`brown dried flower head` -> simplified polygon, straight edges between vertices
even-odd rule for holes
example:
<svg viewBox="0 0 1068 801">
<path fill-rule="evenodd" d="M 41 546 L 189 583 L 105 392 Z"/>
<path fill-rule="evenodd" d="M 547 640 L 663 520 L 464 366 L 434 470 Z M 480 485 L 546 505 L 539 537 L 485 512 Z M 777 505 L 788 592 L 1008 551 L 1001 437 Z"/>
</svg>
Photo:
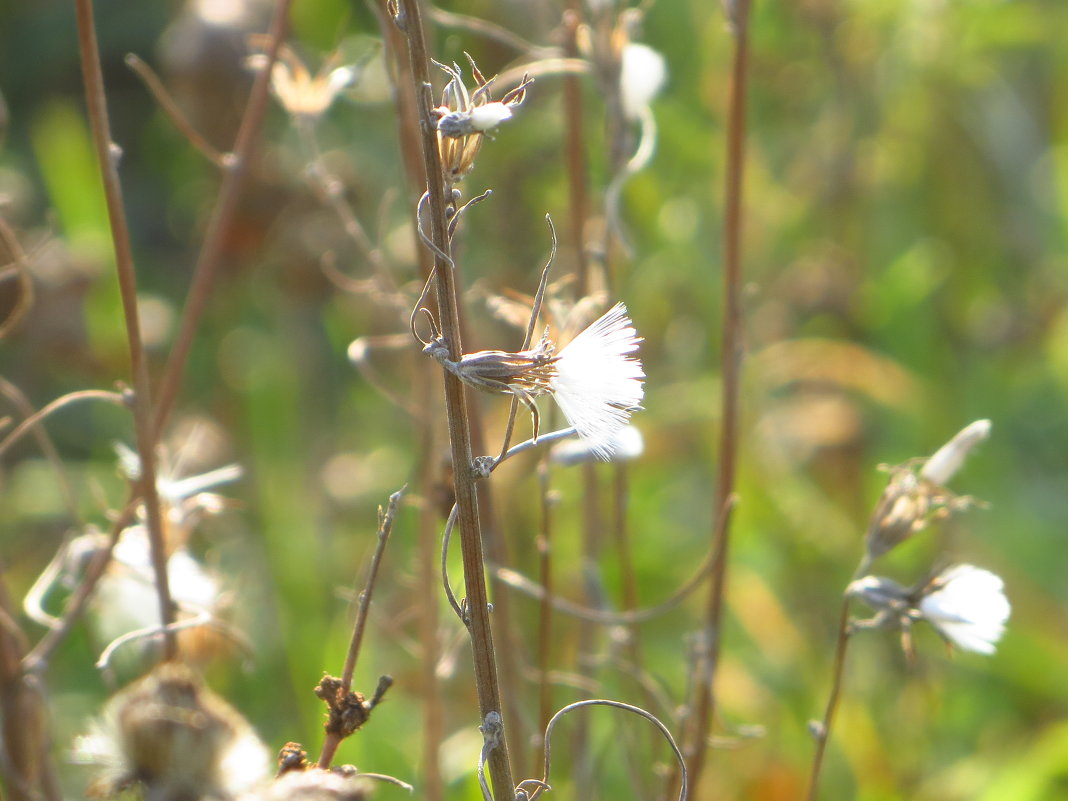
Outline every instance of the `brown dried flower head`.
<svg viewBox="0 0 1068 801">
<path fill-rule="evenodd" d="M 115 697 L 109 704 L 99 731 L 85 740 L 93 741 L 86 750 L 94 761 L 105 763 L 111 769 L 91 788 L 90 794 L 99 797 L 113 797 L 138 784 L 144 790 L 144 797 L 158 801 L 184 801 L 206 797 L 228 798 L 243 792 L 267 776 L 269 754 L 240 713 L 206 687 L 191 669 L 176 663 L 163 664 L 139 682 Z"/>
<path fill-rule="evenodd" d="M 520 85 L 509 91 L 498 101 L 490 101 L 490 91 L 494 78 L 486 79 L 479 70 L 471 56 L 466 53 L 477 88 L 469 93 L 457 64 L 450 66 L 434 61 L 436 65 L 450 76 L 443 92 L 441 105 L 432 110 L 436 123 L 439 151 L 445 174 L 450 182 L 460 181 L 472 168 L 485 136 L 512 116 L 512 109 L 524 101 L 526 88 L 533 80 L 525 76 Z"/>
</svg>

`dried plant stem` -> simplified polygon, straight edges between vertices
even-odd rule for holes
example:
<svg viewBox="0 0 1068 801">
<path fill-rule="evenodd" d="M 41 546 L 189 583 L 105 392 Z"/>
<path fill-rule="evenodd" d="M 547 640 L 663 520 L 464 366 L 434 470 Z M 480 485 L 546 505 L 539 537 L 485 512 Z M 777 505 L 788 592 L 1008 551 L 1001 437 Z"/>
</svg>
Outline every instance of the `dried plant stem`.
<svg viewBox="0 0 1068 801">
<path fill-rule="evenodd" d="M 373 554 L 365 586 L 358 598 L 358 609 L 348 650 L 341 677 L 342 691 L 345 695 L 351 691 L 352 679 L 359 654 L 370 608 L 370 604 L 381 562 L 392 528 L 399 502 L 407 486 L 390 495 L 387 508 L 384 512 L 379 507 L 379 519 L 376 548 Z M 343 738 L 341 734 L 330 730 L 325 737 L 318 764 L 320 768 L 325 769 L 329 767 Z"/>
<path fill-rule="evenodd" d="M 699 787 L 707 749 L 708 731 L 714 715 L 716 671 L 721 644 L 723 602 L 726 584 L 730 536 L 730 520 L 725 511 L 734 492 L 737 448 L 742 351 L 741 302 L 741 245 L 747 74 L 748 70 L 748 38 L 749 0 L 739 0 L 727 8 L 733 11 L 735 46 L 731 75 L 727 144 L 724 272 L 723 276 L 724 308 L 722 328 L 722 399 L 719 462 L 714 499 L 714 513 L 717 517 L 712 575 L 704 628 L 710 639 L 706 679 L 698 682 L 693 731 L 687 757 L 691 783 L 694 788 Z"/>
<path fill-rule="evenodd" d="M 72 485 L 59 453 L 44 427 L 40 426 L 34 428 L 34 436 L 40 449 L 52 467 L 71 520 L 80 525 L 81 519 Z M 0 376 L 0 393 L 7 397 L 23 416 L 24 420 L 31 418 L 35 413 L 28 399 L 20 389 L 10 382 Z"/>
<path fill-rule="evenodd" d="M 102 390 L 81 390 L 60 397 L 46 405 L 36 412 L 29 415 L 0 442 L 0 457 L 27 433 L 32 430 L 51 414 L 59 410 L 80 402 L 88 400 L 104 400 L 119 406 L 127 406 L 127 397 L 120 393 Z"/>
<path fill-rule="evenodd" d="M 75 0 L 80 56 L 91 130 L 102 177 L 126 327 L 135 397 L 133 412 L 136 443 L 140 461 L 139 491 L 144 501 L 161 625 L 165 628 L 164 657 L 171 660 L 177 654 L 177 642 L 174 632 L 168 628 L 174 619 L 174 609 L 169 587 L 162 518 L 156 482 L 156 429 L 153 425 L 148 364 L 141 337 L 137 300 L 137 287 L 131 246 L 117 167 L 120 151 L 112 142 L 93 12 L 92 0 Z"/>
<path fill-rule="evenodd" d="M 216 166 L 224 169 L 229 165 L 230 157 L 226 154 L 222 153 L 207 141 L 191 124 L 169 93 L 160 79 L 147 63 L 134 53 L 128 53 L 125 59 L 126 65 L 137 74 L 158 104 L 181 134 L 203 155 Z"/>
<path fill-rule="evenodd" d="M 614 465 L 613 500 L 613 532 L 620 563 L 620 571 L 623 588 L 623 609 L 628 612 L 639 608 L 638 586 L 627 524 L 627 511 L 629 492 L 627 467 L 624 463 Z M 629 649 L 631 659 L 636 666 L 641 667 L 642 663 L 639 630 L 635 627 L 631 627 Z"/>
<path fill-rule="evenodd" d="M 346 201 L 342 182 L 329 171 L 314 131 L 314 119 L 299 118 L 294 122 L 309 161 L 309 174 L 325 202 L 331 207 L 341 223 L 346 234 L 357 247 L 370 265 L 384 295 L 403 313 L 407 308 L 408 300 L 400 292 L 380 248 L 375 245 L 352 209 Z"/>
<path fill-rule="evenodd" d="M 13 308 L 8 313 L 6 318 L 0 322 L 0 339 L 6 337 L 20 322 L 33 305 L 35 295 L 34 284 L 29 270 L 27 257 L 12 229 L 4 219 L 0 217 L 0 242 L 8 251 L 12 260 L 11 266 L 18 281 L 18 297 Z M 6 279 L 6 275 L 0 274 L 0 280 Z"/>
<path fill-rule="evenodd" d="M 715 550 L 710 550 L 703 562 L 686 582 L 666 599 L 655 606 L 617 612 L 594 608 L 569 601 L 557 595 L 552 596 L 551 602 L 555 610 L 575 617 L 604 625 L 630 625 L 651 620 L 675 608 L 691 593 L 700 586 L 711 571 L 715 560 Z M 513 570 L 493 565 L 496 579 L 509 587 L 541 601 L 547 594 L 542 586 Z M 734 501 L 734 497 L 730 497 L 722 513 L 724 522 L 733 508 Z M 574 432 L 572 428 L 550 435 L 539 437 L 539 444 L 547 440 L 547 436 Z M 510 456 L 520 448 L 526 449 L 530 445 L 529 441 L 509 450 Z"/>
<path fill-rule="evenodd" d="M 133 520 L 138 501 L 137 493 L 132 490 L 125 507 L 113 524 L 110 531 L 108 545 L 96 554 L 89 563 L 80 582 L 68 600 L 59 624 L 48 631 L 23 660 L 23 669 L 28 673 L 43 671 L 47 666 L 52 654 L 67 636 L 76 622 L 80 619 L 98 582 L 107 566 L 121 533 Z"/>
<path fill-rule="evenodd" d="M 38 677 L 27 673 L 21 667 L 27 645 L 25 636 L 14 620 L 15 610 L 3 579 L 4 569 L 0 564 L 0 772 L 3 776 L 10 801 L 58 801 L 61 797 L 52 757 L 47 725 L 49 718 Z"/>
<path fill-rule="evenodd" d="M 479 701 L 479 720 L 485 720 L 490 713 L 501 714 L 501 699 L 489 612 L 481 532 L 472 459 L 471 435 L 464 386 L 456 376 L 444 370 L 444 390 L 454 470 L 454 483 L 462 548 L 469 631 L 471 636 L 476 690 Z M 402 0 L 399 9 L 407 35 L 410 63 L 418 105 L 422 151 L 430 205 L 431 237 L 437 249 L 447 255 L 450 249 L 447 227 L 445 183 L 434 127 L 430 118 L 430 63 L 418 0 Z M 435 268 L 439 325 L 454 361 L 462 356 L 462 348 L 455 277 L 448 260 L 435 255 Z M 511 799 L 515 791 L 507 745 L 502 726 L 498 744 L 489 754 L 489 769 L 496 799 Z"/>
<path fill-rule="evenodd" d="M 851 632 L 849 618 L 849 598 L 847 594 L 843 599 L 839 622 L 836 648 L 832 672 L 831 688 L 823 718 L 813 732 L 816 742 L 816 748 L 812 763 L 807 797 L 808 801 L 815 801 L 818 796 L 818 786 L 827 744 L 841 692 L 846 661 L 846 655 Z"/>
<path fill-rule="evenodd" d="M 431 6 L 429 10 L 430 19 L 444 27 L 463 29 L 484 36 L 514 49 L 522 53 L 533 55 L 555 55 L 556 51 L 552 48 L 541 47 L 521 37 L 508 29 L 478 17 L 452 12 Z"/>
<path fill-rule="evenodd" d="M 552 687 L 549 676 L 551 659 L 553 630 L 552 621 L 552 506 L 550 476 L 547 460 L 543 458 L 539 463 L 538 474 L 542 510 L 541 531 L 535 543 L 539 559 L 539 579 L 545 593 L 539 605 L 538 630 L 538 688 L 539 706 L 538 717 L 539 731 L 543 731 L 553 714 L 552 699 Z M 539 742 L 535 747 L 536 754 L 535 765 L 542 754 L 544 744 Z"/>
<path fill-rule="evenodd" d="M 438 612 L 439 603 L 435 580 L 437 527 L 437 505 L 424 501 L 419 510 L 418 521 L 418 555 L 417 559 L 419 612 L 417 622 L 420 647 L 420 670 L 423 704 L 422 790 L 426 801 L 443 801 L 444 787 L 440 759 L 440 749 L 445 736 L 443 707 L 436 667 L 440 656 Z M 426 414 L 421 421 L 419 483 L 425 499 L 435 481 L 436 435 L 432 417 Z M 416 396 L 425 400 L 427 409 L 431 406 L 430 396 L 434 385 L 433 365 L 423 361 L 417 369 Z"/>
<path fill-rule="evenodd" d="M 579 292 L 584 296 L 589 290 L 589 280 L 585 241 L 585 228 L 588 208 L 586 155 L 584 145 L 584 120 L 581 75 L 570 73 L 564 77 L 563 95 L 565 122 L 565 147 L 568 175 L 569 218 L 571 222 L 571 235 L 576 261 Z M 577 32 L 580 22 L 580 0 L 569 0 L 569 9 L 564 13 L 565 55 L 570 59 L 578 58 Z"/>
<path fill-rule="evenodd" d="M 224 239 L 232 221 L 258 133 L 267 107 L 270 76 L 285 32 L 291 0 L 278 0 L 270 26 L 265 67 L 256 75 L 231 153 L 225 160 L 227 166 L 198 257 L 187 299 L 183 308 L 179 330 L 164 371 L 153 426 L 158 435 L 165 426 L 176 400 L 197 328 L 210 296 L 221 259 Z"/>
<path fill-rule="evenodd" d="M 600 541 L 604 523 L 601 512 L 600 495 L 596 464 L 582 463 L 582 552 L 581 569 L 585 598 L 591 608 L 601 609 L 605 601 L 598 561 L 600 556 Z M 591 797 L 594 793 L 594 763 L 589 745 L 590 721 L 584 715 L 575 726 L 573 735 L 572 748 L 575 755 L 574 780 L 578 797 Z M 601 632 L 591 621 L 582 618 L 578 633 L 578 651 L 576 657 L 584 674 L 593 679 L 595 675 L 589 656 L 598 650 Z"/>
</svg>

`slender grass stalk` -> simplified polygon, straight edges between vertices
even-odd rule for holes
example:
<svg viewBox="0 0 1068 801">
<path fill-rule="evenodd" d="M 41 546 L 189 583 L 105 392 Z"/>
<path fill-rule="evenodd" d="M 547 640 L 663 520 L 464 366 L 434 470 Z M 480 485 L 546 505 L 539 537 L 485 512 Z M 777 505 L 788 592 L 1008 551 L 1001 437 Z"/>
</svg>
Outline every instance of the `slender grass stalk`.
<svg viewBox="0 0 1068 801">
<path fill-rule="evenodd" d="M 454 481 L 464 572 L 469 632 L 471 636 L 476 690 L 479 702 L 479 721 L 485 720 L 490 713 L 501 714 L 501 699 L 489 612 L 481 533 L 475 484 L 477 479 L 472 467 L 471 434 L 463 383 L 455 376 L 444 370 L 443 375 L 446 407 L 454 470 Z M 400 0 L 397 21 L 406 30 L 410 63 L 420 119 L 422 152 L 429 196 L 431 239 L 441 254 L 448 255 L 450 246 L 447 227 L 445 181 L 438 148 L 435 128 L 430 117 L 430 63 L 418 0 Z M 436 254 L 435 265 L 438 323 L 452 359 L 457 361 L 462 355 L 457 289 L 454 274 L 448 259 Z M 488 761 L 495 799 L 511 799 L 515 791 L 507 743 L 503 725 L 498 744 L 489 754 Z"/>
<path fill-rule="evenodd" d="M 62 495 L 68 516 L 75 526 L 79 528 L 83 527 L 84 521 L 79 511 L 74 490 L 59 453 L 44 426 L 34 426 L 33 434 L 39 448 L 53 469 Z M 7 397 L 18 410 L 25 420 L 34 416 L 35 412 L 29 400 L 21 390 L 12 383 L 0 376 L 0 393 Z M 0 220 L 0 232 L 4 227 L 2 220 Z"/>
<path fill-rule="evenodd" d="M 101 169 L 124 315 L 135 395 L 133 410 L 136 443 L 140 461 L 139 491 L 144 501 L 161 625 L 164 629 L 164 657 L 172 660 L 177 654 L 177 640 L 174 632 L 167 628 L 174 620 L 174 608 L 169 586 L 163 523 L 156 482 L 156 429 L 152 422 L 152 402 L 147 359 L 141 336 L 138 310 L 136 277 L 118 170 L 119 151 L 112 141 L 92 5 L 92 0 L 75 0 L 80 56 L 91 131 L 98 161 Z"/>
<path fill-rule="evenodd" d="M 178 394 L 197 329 L 210 297 L 221 260 L 225 237 L 235 214 L 243 183 L 267 106 L 270 77 L 286 30 L 291 0 L 278 0 L 270 25 L 265 67 L 256 76 L 239 127 L 232 150 L 224 160 L 226 168 L 197 259 L 188 295 L 183 308 L 177 336 L 168 358 L 161 381 L 153 426 L 157 437 L 166 425 Z"/>
<path fill-rule="evenodd" d="M 581 76 L 574 74 L 567 74 L 564 79 L 565 151 L 568 180 L 569 216 L 571 223 L 571 234 L 577 268 L 578 285 L 582 294 L 588 290 L 589 281 L 585 242 L 585 230 L 588 206 L 587 191 L 587 168 L 584 144 L 584 121 Z M 577 32 L 580 22 L 581 3 L 577 0 L 569 0 L 568 7 L 564 14 L 564 36 L 565 57 L 578 58 Z"/>
<path fill-rule="evenodd" d="M 433 457 L 435 450 L 435 428 L 429 415 L 421 422 L 419 484 L 423 488 L 424 500 L 418 514 L 418 555 L 417 559 L 419 612 L 417 623 L 420 646 L 420 672 L 423 695 L 422 709 L 423 713 L 422 793 L 426 801 L 443 801 L 444 785 L 439 755 L 444 736 L 444 710 L 436 669 L 440 656 L 438 612 L 440 605 L 437 590 L 436 563 L 435 556 L 438 532 L 436 505 L 429 502 L 428 495 L 436 477 L 436 467 Z M 416 391 L 429 405 L 434 382 L 430 364 L 423 362 L 417 370 Z"/>
<path fill-rule="evenodd" d="M 728 5 L 735 41 L 731 74 L 727 140 L 724 271 L 723 275 L 724 309 L 722 328 L 722 388 L 719 469 L 715 488 L 713 512 L 718 520 L 712 574 L 705 621 L 710 650 L 707 662 L 707 675 L 698 683 L 692 740 L 689 744 L 688 763 L 691 786 L 698 789 L 705 761 L 707 737 L 715 707 L 715 679 L 722 639 L 723 602 L 726 585 L 730 538 L 729 516 L 724 520 L 734 489 L 738 441 L 739 403 L 743 341 L 741 319 L 741 249 L 746 107 L 749 44 L 748 29 L 751 0 L 739 0 Z"/>
<path fill-rule="evenodd" d="M 384 512 L 379 506 L 379 522 L 376 548 L 373 554 L 365 586 L 359 596 L 358 609 L 348 650 L 341 677 L 341 690 L 346 696 L 351 690 L 352 680 L 359 654 L 370 608 L 371 600 L 385 548 L 388 542 L 397 510 L 398 504 L 406 488 L 402 488 L 390 496 L 387 508 Z M 342 734 L 331 730 L 327 733 L 319 759 L 318 766 L 323 769 L 328 768 L 343 738 Z"/>
<path fill-rule="evenodd" d="M 0 441 L 0 458 L 28 432 L 35 431 L 41 422 L 55 412 L 81 402 L 91 400 L 99 400 L 106 401 L 119 406 L 127 407 L 128 399 L 123 393 L 104 390 L 81 390 L 64 395 L 54 400 L 39 410 L 29 415 Z"/>
<path fill-rule="evenodd" d="M 823 718 L 813 733 L 816 740 L 816 747 L 812 763 L 807 797 L 808 801 L 817 801 L 819 780 L 832 725 L 843 685 L 843 679 L 850 634 L 849 612 L 850 600 L 847 594 L 843 599 L 839 622 L 833 667 L 831 688 Z"/>
<path fill-rule="evenodd" d="M 132 490 L 125 507 L 118 517 L 112 524 L 107 547 L 95 554 L 87 567 L 83 577 L 69 598 L 60 619 L 60 624 L 50 629 L 23 659 L 23 669 L 28 673 L 40 672 L 46 668 L 51 656 L 70 632 L 76 622 L 81 618 L 96 586 L 108 564 L 122 531 L 133 521 L 138 500 L 137 494 Z"/>
<path fill-rule="evenodd" d="M 161 108 L 181 134 L 203 155 L 216 166 L 222 169 L 227 168 L 230 160 L 227 154 L 222 153 L 203 137 L 189 121 L 160 79 L 147 63 L 135 54 L 131 53 L 126 56 L 126 64 L 140 78 Z"/>
<path fill-rule="evenodd" d="M 545 456 L 539 461 L 538 476 L 542 511 L 541 530 L 536 542 L 539 564 L 539 579 L 546 592 L 539 605 L 538 620 L 538 731 L 542 732 L 553 715 L 552 696 L 552 687 L 549 677 L 552 649 L 553 628 L 552 611 L 552 509 L 550 471 Z M 544 743 L 538 742 L 535 748 L 535 765 L 542 758 Z"/>
<path fill-rule="evenodd" d="M 63 797 L 58 785 L 48 729 L 49 716 L 38 677 L 25 672 L 22 667 L 27 641 L 15 618 L 16 612 L 3 577 L 6 571 L 0 563 L 0 769 L 9 801 L 58 801 Z"/>
</svg>

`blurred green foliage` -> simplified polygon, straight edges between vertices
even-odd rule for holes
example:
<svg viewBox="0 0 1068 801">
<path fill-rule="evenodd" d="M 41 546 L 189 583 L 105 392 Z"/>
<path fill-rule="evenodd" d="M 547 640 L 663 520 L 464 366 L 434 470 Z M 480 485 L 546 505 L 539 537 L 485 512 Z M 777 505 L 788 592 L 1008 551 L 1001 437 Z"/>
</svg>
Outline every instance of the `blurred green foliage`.
<svg viewBox="0 0 1068 801">
<path fill-rule="evenodd" d="M 806 724 L 825 704 L 840 595 L 860 555 L 867 518 L 886 480 L 875 465 L 930 453 L 970 420 L 990 417 L 994 431 L 953 485 L 989 503 L 904 546 L 878 568 L 910 584 L 938 561 L 971 561 L 1004 576 L 1014 615 L 996 656 L 947 655 L 931 630 L 918 630 L 918 662 L 908 666 L 892 633 L 857 637 L 823 783 L 826 799 L 1061 799 L 1068 783 L 1065 510 L 1068 372 L 1068 46 L 1068 5 L 1055 1 L 807 2 L 754 4 L 745 195 L 746 358 L 741 459 L 716 729 L 733 747 L 714 751 L 701 798 L 800 798 L 813 748 Z M 308 153 L 276 104 L 225 249 L 224 268 L 195 344 L 175 424 L 210 417 L 223 440 L 213 456 L 245 466 L 246 478 L 226 491 L 240 506 L 205 525 L 192 543 L 236 591 L 234 616 L 256 645 L 252 657 L 213 663 L 210 682 L 245 712 L 272 748 L 294 739 L 317 751 L 322 711 L 311 691 L 323 671 L 340 671 L 352 616 L 343 592 L 359 584 L 374 544 L 375 508 L 417 471 L 418 427 L 347 364 L 346 347 L 355 337 L 407 333 L 387 305 L 330 283 L 321 260 L 331 253 L 341 273 L 363 280 L 370 270 L 308 182 Z M 671 80 L 655 106 L 660 131 L 656 157 L 623 194 L 634 259 L 613 258 L 612 283 L 646 340 L 645 456 L 629 467 L 629 524 L 642 603 L 653 604 L 682 584 L 709 548 L 718 418 L 725 111 L 732 41 L 718 3 L 664 0 L 649 7 L 641 39 L 666 55 Z M 33 256 L 38 303 L 0 352 L 0 372 L 38 408 L 64 392 L 130 380 L 105 214 L 85 122 L 69 4 L 45 2 L 0 5 L 0 89 L 10 111 L 0 156 L 2 212 Z M 229 147 L 250 80 L 240 28 L 210 23 L 195 11 L 230 5 L 110 3 L 96 11 L 141 287 L 157 301 L 153 373 L 162 367 L 219 178 L 163 117 L 122 59 L 132 49 L 156 67 L 196 128 L 219 148 Z M 565 238 L 555 278 L 572 270 L 560 79 L 540 77 L 515 118 L 486 143 L 464 193 L 495 192 L 465 218 L 458 243 L 472 329 L 467 349 L 514 346 L 520 335 L 490 314 L 486 294 L 532 293 L 548 247 L 543 215 L 550 212 Z M 339 759 L 418 783 L 422 725 L 416 627 L 417 509 L 404 508 L 389 547 L 355 684 L 368 693 L 381 672 L 398 680 L 370 724 L 342 747 Z M 317 138 L 353 209 L 407 290 L 418 289 L 408 190 L 386 75 L 374 59 L 359 83 L 318 123 Z M 35 446 L 28 439 L 4 457 L 0 534 L 8 591 L 21 598 L 73 523 Z M 83 405 L 58 413 L 48 425 L 76 492 L 80 515 L 98 525 L 123 496 L 109 443 L 132 438 L 121 411 Z M 441 670 L 448 740 L 442 754 L 450 798 L 476 798 L 477 723 L 467 651 L 456 620 L 441 612 L 456 665 Z M 599 798 L 631 798 L 667 757 L 636 721 L 584 711 L 592 728 Z M 93 664 L 103 644 L 81 628 L 57 654 L 48 673 L 60 757 L 107 693 Z M 699 625 L 704 592 L 640 631 L 645 666 L 668 700 L 652 712 L 669 718 L 686 688 L 688 639 Z M 380 30 L 362 4 L 296 3 L 293 44 L 314 70 L 337 44 L 366 54 Z M 538 484 L 529 460 L 495 475 L 492 491 L 515 569 L 537 575 Z M 577 474 L 555 472 L 554 566 L 558 588 L 580 598 L 582 484 Z M 452 9 L 488 19 L 541 45 L 558 41 L 558 4 L 475 1 Z M 435 57 L 461 63 L 468 50 L 488 75 L 507 69 L 516 52 L 467 30 L 439 30 Z M 609 176 L 600 95 L 591 83 L 584 90 L 591 196 L 596 210 Z M 418 397 L 415 346 L 371 355 L 382 381 L 417 406 L 437 410 L 437 399 Z M 519 597 L 513 605 L 520 663 L 535 664 L 537 604 Z M 512 747 L 531 776 L 536 683 L 517 680 L 526 718 Z M 574 673 L 580 626 L 558 615 L 552 664 Z M 630 675 L 603 665 L 596 695 L 646 703 Z M 566 743 L 576 721 L 562 727 L 553 789 L 573 794 Z M 605 544 L 602 572 L 607 598 L 621 603 L 619 560 Z M 508 402 L 483 398 L 491 444 L 500 432 Z M 250 1 L 241 24 L 262 31 L 265 9 Z M 602 502 L 609 503 L 613 468 L 598 469 Z M 85 773 L 64 768 L 70 795 L 80 794 Z M 553 700 L 560 705 L 589 693 L 561 685 Z M 414 487 L 413 496 L 434 504 L 433 487 Z M 607 632 L 583 645 L 606 654 Z M 758 724 L 763 737 L 739 737 Z"/>
</svg>

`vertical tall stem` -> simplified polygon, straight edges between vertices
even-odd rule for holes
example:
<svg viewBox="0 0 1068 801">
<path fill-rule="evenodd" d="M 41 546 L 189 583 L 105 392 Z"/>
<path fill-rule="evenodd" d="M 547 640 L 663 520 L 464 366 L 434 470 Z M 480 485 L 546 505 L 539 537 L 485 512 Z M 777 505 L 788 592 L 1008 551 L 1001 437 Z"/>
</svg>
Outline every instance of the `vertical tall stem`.
<svg viewBox="0 0 1068 801">
<path fill-rule="evenodd" d="M 807 800 L 815 801 L 818 796 L 818 786 L 827 744 L 841 692 L 847 650 L 850 637 L 849 610 L 849 598 L 847 594 L 843 599 L 840 617 L 832 677 L 832 684 L 823 718 L 814 734 L 816 738 L 816 749 L 813 758 Z"/>
<path fill-rule="evenodd" d="M 281 42 L 285 34 L 291 0 L 278 0 L 271 22 L 266 56 L 267 62 L 254 81 L 232 150 L 227 159 L 226 169 L 194 269 L 192 283 L 183 309 L 177 337 L 168 358 L 160 384 L 159 400 L 154 419 L 154 426 L 157 437 L 165 426 L 177 396 L 196 332 L 210 297 L 221 260 L 225 236 L 233 219 L 257 136 L 266 111 L 270 79 Z"/>
<path fill-rule="evenodd" d="M 136 443 L 140 461 L 140 491 L 145 503 L 151 552 L 161 625 L 167 627 L 173 620 L 174 612 L 167 574 L 167 560 L 156 480 L 156 437 L 152 419 L 152 407 L 147 359 L 143 346 L 138 315 L 136 277 L 117 166 L 121 153 L 112 141 L 91 0 L 75 0 L 81 64 L 90 124 L 98 161 L 101 169 L 127 334 L 135 396 L 133 409 Z M 164 629 L 164 654 L 167 659 L 175 658 L 177 651 L 175 632 Z"/>
<path fill-rule="evenodd" d="M 568 173 L 569 203 L 571 230 L 576 257 L 579 292 L 585 294 L 589 287 L 585 234 L 587 207 L 586 159 L 584 145 L 584 124 L 581 76 L 569 74 L 564 77 L 563 95 L 566 126 L 565 145 Z M 579 54 L 576 36 L 580 21 L 579 9 L 581 5 L 578 0 L 569 0 L 568 8 L 564 14 L 565 57 L 577 58 Z"/>
<path fill-rule="evenodd" d="M 465 582 L 468 622 L 472 645 L 475 680 L 482 722 L 491 711 L 501 715 L 501 701 L 489 614 L 487 590 L 472 457 L 471 437 L 463 384 L 451 373 L 443 371 L 445 398 L 454 469 L 454 480 Z M 430 115 L 430 86 L 429 59 L 418 0 L 400 0 L 400 16 L 407 31 L 410 61 L 419 109 L 422 151 L 429 195 L 431 238 L 439 252 L 448 255 L 450 248 L 447 229 L 445 181 L 437 144 L 436 130 Z M 449 359 L 459 360 L 462 353 L 456 285 L 452 265 L 437 254 L 435 264 L 438 324 L 449 349 Z M 488 760 L 495 798 L 510 800 L 515 792 L 506 740 L 502 732 L 498 745 L 490 752 Z"/>
<path fill-rule="evenodd" d="M 706 614 L 705 628 L 709 649 L 706 672 L 697 688 L 693 735 L 689 745 L 688 766 L 691 787 L 698 789 L 706 755 L 707 734 L 713 719 L 715 704 L 714 682 L 721 642 L 723 602 L 725 591 L 730 535 L 729 519 L 723 520 L 734 490 L 737 450 L 740 384 L 743 349 L 740 305 L 741 269 L 742 203 L 748 58 L 748 27 L 750 0 L 737 0 L 727 4 L 735 38 L 735 48 L 732 68 L 727 140 L 724 271 L 723 276 L 724 306 L 722 337 L 722 402 L 718 476 L 716 481 L 713 512 L 717 519 L 712 575 Z"/>
</svg>

